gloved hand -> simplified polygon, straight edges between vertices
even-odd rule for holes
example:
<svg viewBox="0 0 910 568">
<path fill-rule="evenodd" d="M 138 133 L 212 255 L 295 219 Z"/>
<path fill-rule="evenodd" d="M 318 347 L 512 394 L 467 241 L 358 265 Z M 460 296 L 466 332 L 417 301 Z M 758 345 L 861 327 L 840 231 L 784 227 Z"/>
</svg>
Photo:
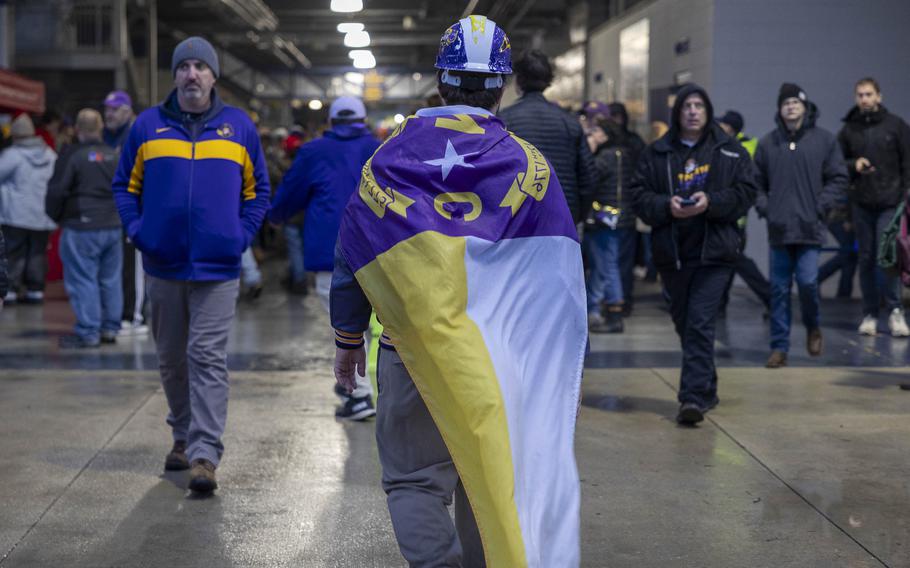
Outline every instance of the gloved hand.
<svg viewBox="0 0 910 568">
<path fill-rule="evenodd" d="M 364 347 L 362 346 L 356 349 L 346 349 L 336 348 L 334 372 L 337 383 L 345 389 L 350 395 L 356 387 L 356 375 L 365 376 L 366 372 L 366 353 Z"/>
</svg>

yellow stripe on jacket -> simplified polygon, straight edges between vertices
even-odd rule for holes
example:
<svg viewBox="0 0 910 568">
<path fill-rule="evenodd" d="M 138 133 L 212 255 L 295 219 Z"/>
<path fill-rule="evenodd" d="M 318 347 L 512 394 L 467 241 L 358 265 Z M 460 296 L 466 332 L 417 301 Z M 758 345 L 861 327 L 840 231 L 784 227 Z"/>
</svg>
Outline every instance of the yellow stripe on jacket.
<svg viewBox="0 0 910 568">
<path fill-rule="evenodd" d="M 244 200 L 251 200 L 256 198 L 256 184 L 253 165 L 247 149 L 242 145 L 232 141 L 224 140 L 206 140 L 195 143 L 195 151 L 192 142 L 174 139 L 158 139 L 147 141 L 140 146 L 131 173 L 128 192 L 140 195 L 144 173 L 144 162 L 160 158 L 175 158 L 191 160 L 220 159 L 231 161 L 241 166 L 243 170 L 243 187 L 242 194 Z"/>
</svg>

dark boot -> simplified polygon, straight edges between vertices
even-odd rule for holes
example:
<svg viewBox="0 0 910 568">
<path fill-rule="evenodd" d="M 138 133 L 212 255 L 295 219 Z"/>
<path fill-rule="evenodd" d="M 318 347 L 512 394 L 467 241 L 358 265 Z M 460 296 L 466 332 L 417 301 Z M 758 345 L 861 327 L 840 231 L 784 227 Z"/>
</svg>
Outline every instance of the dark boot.
<svg viewBox="0 0 910 568">
<path fill-rule="evenodd" d="M 606 307 L 604 318 L 605 322 L 605 329 L 607 333 L 623 333 L 624 329 L 623 318 L 623 304 L 613 304 Z"/>
<path fill-rule="evenodd" d="M 207 459 L 196 459 L 192 461 L 192 466 L 190 473 L 189 489 L 194 492 L 205 494 L 211 493 L 218 487 L 215 476 L 215 465 Z"/>
<path fill-rule="evenodd" d="M 189 462 L 185 452 L 187 445 L 185 441 L 181 440 L 175 441 L 171 450 L 166 456 L 165 465 L 165 471 L 182 471 L 190 468 Z"/>
<path fill-rule="evenodd" d="M 807 350 L 810 356 L 816 357 L 821 355 L 823 347 L 823 342 L 822 333 L 818 327 L 808 331 L 807 340 Z"/>
</svg>

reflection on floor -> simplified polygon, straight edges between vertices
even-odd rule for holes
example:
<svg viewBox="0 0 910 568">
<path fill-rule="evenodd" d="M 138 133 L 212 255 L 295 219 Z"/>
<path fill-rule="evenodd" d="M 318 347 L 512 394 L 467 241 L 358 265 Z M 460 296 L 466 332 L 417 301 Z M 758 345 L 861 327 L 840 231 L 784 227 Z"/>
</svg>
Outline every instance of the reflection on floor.
<svg viewBox="0 0 910 568">
<path fill-rule="evenodd" d="M 0 505 L 0 567 L 201 566 L 402 567 L 385 508 L 371 424 L 342 424 L 334 419 L 331 370 L 332 346 L 325 316 L 314 298 L 289 298 L 274 289 L 254 304 L 241 303 L 231 338 L 232 395 L 224 461 L 218 471 L 221 489 L 212 499 L 187 499 L 185 474 L 163 474 L 161 465 L 169 445 L 164 398 L 157 381 L 153 343 L 147 338 L 132 338 L 90 354 L 58 351 L 55 337 L 68 331 L 73 318 L 58 294 L 44 306 L 14 306 L 0 312 Z M 908 341 L 884 337 L 863 339 L 855 334 L 858 303 L 824 303 L 826 354 L 812 361 L 800 349 L 804 332 L 796 327 L 790 368 L 772 371 L 759 367 L 767 355 L 767 325 L 748 296 L 736 294 L 718 338 L 721 404 L 699 429 L 683 429 L 674 425 L 677 343 L 655 290 L 645 290 L 622 336 L 595 336 L 584 385 L 576 445 L 583 491 L 582 534 L 583 565 L 594 567 L 771 567 L 910 566 L 910 419 L 910 393 L 896 388 L 907 377 Z"/>
</svg>

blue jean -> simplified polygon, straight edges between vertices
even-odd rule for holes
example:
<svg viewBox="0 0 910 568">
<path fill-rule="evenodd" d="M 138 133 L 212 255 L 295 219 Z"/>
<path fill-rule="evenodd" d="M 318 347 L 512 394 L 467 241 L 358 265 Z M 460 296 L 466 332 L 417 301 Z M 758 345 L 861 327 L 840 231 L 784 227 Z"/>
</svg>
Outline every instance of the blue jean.
<svg viewBox="0 0 910 568">
<path fill-rule="evenodd" d="M 791 312 L 791 290 L 794 277 L 797 283 L 803 323 L 808 331 L 819 327 L 818 261 L 821 247 L 809 245 L 786 245 L 784 246 L 772 246 L 770 250 L 771 318 L 771 349 L 788 353 L 790 344 Z"/>
<path fill-rule="evenodd" d="M 878 317 L 881 297 L 883 297 L 888 312 L 901 307 L 899 288 L 899 276 L 890 276 L 885 274 L 878 265 L 877 257 L 882 235 L 896 213 L 896 207 L 881 210 L 869 209 L 856 205 L 853 208 L 853 219 L 858 245 L 858 261 L 860 273 L 860 284 L 863 297 L 864 314 Z"/>
<path fill-rule="evenodd" d="M 304 281 L 306 277 L 304 263 L 303 247 L 302 228 L 302 224 L 297 224 L 289 223 L 284 226 L 284 232 L 287 249 L 290 275 L 292 284 Z"/>
<path fill-rule="evenodd" d="M 584 240 L 589 266 L 589 272 L 587 284 L 587 304 L 589 313 L 599 313 L 601 301 L 610 304 L 620 304 L 623 300 L 623 291 L 619 268 L 619 248 L 621 236 L 618 231 L 607 229 L 598 229 L 585 233 Z"/>
<path fill-rule="evenodd" d="M 123 255 L 120 229 L 78 230 L 64 228 L 60 240 L 60 256 L 63 264 L 65 289 L 76 317 L 75 333 L 89 343 L 98 343 L 102 331 L 116 333 L 120 328 L 123 301 L 121 277 Z"/>
</svg>

